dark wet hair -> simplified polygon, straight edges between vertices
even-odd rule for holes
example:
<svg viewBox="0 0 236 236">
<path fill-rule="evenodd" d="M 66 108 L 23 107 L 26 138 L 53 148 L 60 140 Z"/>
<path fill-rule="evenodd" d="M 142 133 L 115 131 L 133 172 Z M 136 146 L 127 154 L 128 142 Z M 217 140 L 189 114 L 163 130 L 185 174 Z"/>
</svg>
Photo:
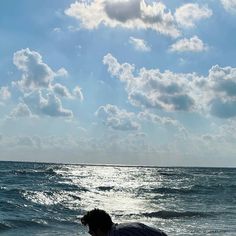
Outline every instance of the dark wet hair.
<svg viewBox="0 0 236 236">
<path fill-rule="evenodd" d="M 107 233 L 111 228 L 113 224 L 113 223 L 109 214 L 103 210 L 97 209 L 95 207 L 95 209 L 88 212 L 81 218 L 81 223 L 84 225 L 88 225 L 90 229 L 91 230 L 95 232 L 99 228 L 102 232 Z"/>
</svg>

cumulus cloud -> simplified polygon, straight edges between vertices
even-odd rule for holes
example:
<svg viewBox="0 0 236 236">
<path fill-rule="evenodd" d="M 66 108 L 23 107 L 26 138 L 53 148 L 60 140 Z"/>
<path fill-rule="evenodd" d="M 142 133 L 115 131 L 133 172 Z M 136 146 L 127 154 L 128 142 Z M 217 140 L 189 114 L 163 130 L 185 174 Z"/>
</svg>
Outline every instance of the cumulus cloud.
<svg viewBox="0 0 236 236">
<path fill-rule="evenodd" d="M 151 48 L 147 43 L 147 42 L 142 39 L 134 38 L 135 37 L 130 37 L 129 39 L 129 43 L 136 49 L 134 50 L 145 52 L 147 52 L 151 50 Z"/>
<path fill-rule="evenodd" d="M 160 2 L 155 2 L 151 4 L 147 4 L 144 0 L 116 0 L 112 1 L 106 0 L 95 0 L 90 2 L 76 2 L 71 4 L 69 8 L 65 10 L 65 14 L 69 16 L 73 17 L 77 19 L 81 22 L 81 26 L 88 29 L 93 29 L 97 27 L 102 24 L 108 27 L 122 27 L 132 29 L 151 29 L 165 35 L 169 35 L 173 37 L 177 37 L 180 33 L 176 26 L 175 20 L 171 12 L 167 10 L 165 5 Z"/>
<path fill-rule="evenodd" d="M 20 87 L 24 89 L 46 88 L 49 86 L 50 82 L 54 79 L 55 75 L 55 74 L 51 68 L 46 64 L 42 61 L 42 57 L 41 56 L 38 52 L 32 51 L 31 51 L 27 48 L 28 49 L 23 49 L 18 51 L 14 53 L 13 61 L 17 68 L 22 71 L 23 75 L 22 74 L 22 79 L 19 83 Z"/>
<path fill-rule="evenodd" d="M 217 65 L 211 68 L 208 75 L 204 77 L 196 74 L 197 73 L 174 73 L 170 71 L 166 71 L 162 72 L 158 69 L 150 69 L 142 68 L 136 71 L 134 66 L 127 63 L 121 64 L 110 54 L 107 54 L 103 59 L 103 63 L 108 66 L 108 70 L 111 75 L 119 79 L 125 86 L 129 101 L 133 105 L 145 109 L 154 109 L 168 111 L 185 111 L 208 112 L 212 115 L 221 118 L 231 118 L 236 117 L 236 68 L 228 67 L 223 68 Z M 137 72 L 135 76 L 134 71 Z"/>
<path fill-rule="evenodd" d="M 64 109 L 62 106 L 61 100 L 53 93 L 52 92 L 48 92 L 43 96 L 41 91 L 39 90 L 38 90 L 25 95 L 23 99 L 25 103 L 34 114 L 51 116 L 52 117 L 72 117 L 73 115 L 72 111 L 67 109 Z"/>
<path fill-rule="evenodd" d="M 189 28 L 194 27 L 196 23 L 202 19 L 207 18 L 208 18 L 213 14 L 211 10 L 206 6 L 199 6 L 199 4 L 192 3 L 188 3 L 176 9 L 175 14 L 175 18 L 178 24 L 183 27 Z"/>
<path fill-rule="evenodd" d="M 211 114 L 212 114 L 221 118 L 226 118 L 235 117 L 236 115 L 236 68 L 229 67 L 225 67 L 223 68 L 218 65 L 212 67 L 209 71 L 209 76 L 208 74 L 209 79 L 208 88 L 213 92 L 208 93 L 210 110 Z"/>
<path fill-rule="evenodd" d="M 229 67 L 225 67 L 223 68 L 218 65 L 214 65 L 209 71 L 209 74 L 210 84 L 216 91 L 226 96 L 235 97 L 236 97 L 236 68 Z"/>
<path fill-rule="evenodd" d="M 130 65 L 129 63 L 119 64 L 119 63 L 115 57 L 113 57 L 109 52 L 103 59 L 103 63 L 106 65 L 108 65 L 108 72 L 112 73 L 110 74 L 117 77 L 122 81 L 128 81 L 133 78 L 133 73 L 135 68 L 134 65 Z"/>
<path fill-rule="evenodd" d="M 47 96 L 46 100 L 44 104 L 41 108 L 42 113 L 47 115 L 49 116 L 58 117 L 56 116 L 68 117 L 72 117 L 73 115 L 72 111 L 65 109 L 62 106 L 60 99 L 53 94 L 48 93 Z"/>
<path fill-rule="evenodd" d="M 55 84 L 51 86 L 53 87 L 51 87 L 54 92 L 55 93 L 61 97 L 67 98 L 69 99 L 73 99 L 77 98 L 81 101 L 83 101 L 84 98 L 83 95 L 81 88 L 78 86 L 77 86 L 74 88 L 72 93 L 69 91 L 67 87 L 62 85 L 58 83 Z"/>
<path fill-rule="evenodd" d="M 29 108 L 26 104 L 22 103 L 19 103 L 12 111 L 10 114 L 10 117 L 14 118 L 23 117 L 32 117 L 32 114 Z"/>
<path fill-rule="evenodd" d="M 224 101 L 224 100 L 220 98 L 216 98 L 212 100 L 210 104 L 211 110 L 211 114 L 216 116 L 220 118 L 228 118 L 235 117 L 236 115 L 236 100 L 228 100 Z"/>
<path fill-rule="evenodd" d="M 23 116 L 30 113 L 38 115 L 46 115 L 56 117 L 72 117 L 73 115 L 72 111 L 67 109 L 63 108 L 62 103 L 59 97 L 64 98 L 74 99 L 75 97 L 68 89 L 67 87 L 59 83 L 54 82 L 56 77 L 65 77 L 69 74 L 66 69 L 62 67 L 56 72 L 51 69 L 47 64 L 43 62 L 42 56 L 36 51 L 32 51 L 28 48 L 14 52 L 13 61 L 16 67 L 22 72 L 22 76 L 20 80 L 13 82 L 13 86 L 15 86 L 20 89 L 20 91 L 24 93 L 22 102 L 25 103 L 19 105 L 14 111 L 13 109 L 11 116 Z"/>
<path fill-rule="evenodd" d="M 72 99 L 73 97 L 69 91 L 68 91 L 67 87 L 64 86 L 58 83 L 57 83 L 53 85 L 52 88 L 55 93 L 62 97 L 63 97 L 67 98 Z"/>
<path fill-rule="evenodd" d="M 108 104 L 107 105 L 99 107 L 95 114 L 98 117 L 103 121 L 105 125 L 115 130 L 127 131 L 128 130 L 137 130 L 141 127 L 139 125 L 135 120 L 135 114 L 122 109 L 120 109 L 116 106 Z"/>
<path fill-rule="evenodd" d="M 175 52 L 199 52 L 207 50 L 209 48 L 202 42 L 203 41 L 196 36 L 193 36 L 193 37 L 189 39 L 185 38 L 179 40 L 175 43 L 170 46 L 170 51 Z"/>
<path fill-rule="evenodd" d="M 11 96 L 11 94 L 8 87 L 4 86 L 0 88 L 0 100 L 8 100 Z"/>
<path fill-rule="evenodd" d="M 236 13 L 236 0 L 221 0 L 221 4 L 222 2 L 224 9 L 225 7 L 225 10 L 231 13 Z"/>
<path fill-rule="evenodd" d="M 137 76 L 134 76 L 133 72 L 135 68 L 134 66 L 127 63 L 119 64 L 115 58 L 111 54 L 107 54 L 103 60 L 104 64 L 108 65 L 108 70 L 111 74 L 111 75 L 116 77 L 125 83 L 126 89 L 128 96 L 129 100 L 133 105 L 145 108 L 152 108 L 161 109 L 169 111 L 180 110 L 189 111 L 194 108 L 195 102 L 193 97 L 190 92 L 192 84 L 191 82 L 192 78 L 196 76 L 195 74 L 176 74 L 169 71 L 162 73 L 157 69 L 153 70 L 148 70 L 144 68 L 140 69 Z"/>
<path fill-rule="evenodd" d="M 14 83 L 18 85 L 21 90 L 26 91 L 31 91 L 37 89 L 44 88 L 48 88 L 49 86 L 56 76 L 60 76 L 65 74 L 65 69 L 63 68 L 57 72 L 54 72 L 47 64 L 43 62 L 42 57 L 38 52 L 34 51 L 32 51 L 28 48 L 17 51 L 17 52 L 14 53 L 13 62 L 16 66 L 22 73 L 22 77 L 20 81 Z"/>
</svg>

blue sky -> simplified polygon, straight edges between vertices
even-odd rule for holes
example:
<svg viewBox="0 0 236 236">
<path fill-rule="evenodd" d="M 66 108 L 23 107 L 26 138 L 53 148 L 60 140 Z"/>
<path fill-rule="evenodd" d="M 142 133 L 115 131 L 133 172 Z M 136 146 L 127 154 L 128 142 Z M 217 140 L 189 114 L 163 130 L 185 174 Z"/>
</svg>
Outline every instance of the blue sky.
<svg viewBox="0 0 236 236">
<path fill-rule="evenodd" d="M 1 160 L 18 160 L 75 163 L 101 163 L 174 166 L 236 166 L 236 60 L 236 0 L 171 1 L 133 0 L 84 0 L 79 1 L 61 0 L 53 1 L 7 0 L 0 3 L 0 128 Z"/>
</svg>

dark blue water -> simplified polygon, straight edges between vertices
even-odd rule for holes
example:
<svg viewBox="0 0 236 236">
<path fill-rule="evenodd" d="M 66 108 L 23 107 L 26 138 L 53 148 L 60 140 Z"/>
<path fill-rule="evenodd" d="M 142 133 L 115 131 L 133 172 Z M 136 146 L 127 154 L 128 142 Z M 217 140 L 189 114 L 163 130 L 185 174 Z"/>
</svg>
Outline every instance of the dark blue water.
<svg viewBox="0 0 236 236">
<path fill-rule="evenodd" d="M 87 211 L 96 207 L 104 209 L 111 214 L 114 222 L 140 221 L 149 225 L 163 229 L 169 235 L 236 235 L 236 169 L 224 168 L 154 168 L 136 167 L 94 166 L 34 163 L 0 162 L 0 235 L 87 235 L 87 229 L 80 224 L 80 217 Z"/>
</svg>

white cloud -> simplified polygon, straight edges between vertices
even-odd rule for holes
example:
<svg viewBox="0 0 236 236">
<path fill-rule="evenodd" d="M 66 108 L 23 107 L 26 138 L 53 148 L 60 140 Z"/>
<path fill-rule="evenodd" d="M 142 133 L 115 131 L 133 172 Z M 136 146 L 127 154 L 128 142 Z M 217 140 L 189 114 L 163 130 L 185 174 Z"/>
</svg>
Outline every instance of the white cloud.
<svg viewBox="0 0 236 236">
<path fill-rule="evenodd" d="M 14 118 L 23 117 L 32 117 L 32 114 L 29 108 L 26 104 L 22 103 L 19 103 L 12 111 L 10 114 L 10 117 Z"/>
<path fill-rule="evenodd" d="M 136 67 L 127 63 L 119 64 L 117 60 L 111 54 L 107 54 L 103 60 L 104 64 L 108 65 L 108 71 L 115 77 L 124 83 L 126 91 L 128 95 L 129 102 L 133 105 L 145 109 L 154 109 L 168 111 L 194 111 L 215 116 L 222 118 L 232 118 L 236 117 L 236 68 L 228 67 L 223 68 L 217 65 L 212 67 L 206 77 L 198 75 L 195 73 L 174 73 L 170 71 L 166 71 L 162 72 L 158 69 L 150 69 L 142 68 L 138 71 L 136 77 L 133 73 Z"/>
<path fill-rule="evenodd" d="M 27 48 L 28 49 L 23 49 L 18 51 L 14 53 L 13 63 L 17 66 L 17 68 L 22 71 L 22 80 L 18 82 L 22 89 L 47 88 L 54 78 L 55 74 L 49 66 L 42 61 L 42 57 L 41 56 L 38 52 L 32 51 L 31 51 Z"/>
<path fill-rule="evenodd" d="M 140 69 L 136 78 L 133 74 L 134 66 L 127 63 L 119 64 L 115 58 L 111 54 L 107 54 L 103 60 L 104 64 L 108 65 L 108 70 L 112 75 L 116 77 L 120 80 L 125 84 L 128 95 L 129 100 L 133 105 L 145 108 L 152 108 L 161 109 L 169 111 L 178 110 L 184 110 L 186 111 L 193 110 L 195 103 L 193 95 L 190 93 L 191 87 L 191 80 L 197 75 L 193 74 L 176 74 L 169 71 L 162 73 L 157 69 L 155 70 L 148 70 L 144 68 Z"/>
<path fill-rule="evenodd" d="M 116 0 L 112 1 L 106 0 L 96 0 L 89 2 L 76 2 L 71 4 L 69 8 L 65 10 L 65 14 L 69 16 L 73 17 L 77 19 L 81 22 L 81 26 L 88 29 L 93 29 L 97 27 L 102 24 L 109 27 L 122 27 L 132 29 L 151 29 L 158 32 L 162 34 L 169 35 L 173 37 L 177 37 L 180 33 L 176 26 L 175 20 L 173 16 L 170 11 L 167 11 L 166 7 L 163 3 L 159 2 L 155 2 L 151 4 L 147 4 L 144 0 Z"/>
<path fill-rule="evenodd" d="M 208 18 L 213 14 L 211 10 L 206 6 L 199 6 L 199 4 L 192 3 L 188 3 L 176 9 L 175 16 L 175 18 L 177 22 L 180 26 L 188 28 L 193 27 L 194 27 L 196 23 L 202 19 L 207 18 Z"/>
<path fill-rule="evenodd" d="M 135 120 L 135 114 L 122 109 L 120 109 L 116 106 L 108 104 L 107 105 L 99 107 L 95 114 L 98 117 L 103 121 L 105 125 L 115 130 L 127 131 L 128 130 L 137 130 L 141 127 L 139 125 Z"/>
<path fill-rule="evenodd" d="M 4 86 L 5 87 L 1 87 L 0 90 L 0 100 L 8 100 L 11 96 L 11 94 L 8 87 Z"/>
<path fill-rule="evenodd" d="M 68 75 L 68 71 L 64 68 L 63 67 L 61 68 L 57 71 L 56 76 L 61 77 L 67 77 Z"/>
<path fill-rule="evenodd" d="M 58 83 L 57 83 L 53 85 L 52 88 L 55 93 L 62 97 L 63 97 L 67 98 L 72 99 L 73 97 L 66 87 Z"/>
<path fill-rule="evenodd" d="M 151 48 L 147 43 L 147 42 L 142 39 L 134 38 L 135 37 L 130 37 L 129 39 L 129 43 L 136 49 L 134 50 L 145 52 L 147 52 L 151 50 Z"/>
<path fill-rule="evenodd" d="M 223 5 L 226 11 L 230 12 L 231 13 L 236 13 L 236 0 L 221 0 L 221 2 Z"/>
<path fill-rule="evenodd" d="M 236 117 L 236 68 L 229 67 L 225 67 L 223 68 L 217 65 L 212 67 L 209 71 L 209 73 L 208 77 L 209 81 L 207 85 L 209 89 L 209 92 L 207 93 L 207 97 L 209 101 L 209 107 L 211 114 L 217 116 L 221 118 L 227 118 Z"/>
<path fill-rule="evenodd" d="M 58 73 L 53 71 L 47 64 L 42 61 L 42 57 L 38 52 L 34 51 L 32 51 L 28 48 L 17 51 L 17 52 L 14 53 L 13 62 L 16 66 L 22 73 L 22 77 L 20 81 L 14 83 L 18 85 L 21 90 L 26 91 L 31 91 L 37 89 L 44 88 L 48 88 L 56 76 L 66 75 L 66 70 L 63 68 L 58 71 Z"/>
<path fill-rule="evenodd" d="M 65 109 L 62 106 L 61 100 L 53 94 L 52 93 L 48 93 L 50 94 L 47 94 L 47 98 L 44 105 L 41 107 L 41 111 L 45 114 L 49 116 L 58 117 L 56 116 L 68 117 L 72 117 L 73 115 L 72 111 Z"/>
<path fill-rule="evenodd" d="M 66 98 L 73 99 L 74 97 L 70 92 L 67 87 L 59 83 L 54 83 L 55 78 L 61 76 L 65 77 L 69 74 L 66 69 L 62 67 L 55 73 L 47 64 L 43 62 L 42 57 L 38 52 L 26 48 L 18 51 L 14 53 L 13 61 L 16 66 L 22 73 L 22 77 L 20 81 L 13 82 L 13 86 L 15 86 L 20 89 L 20 91 L 24 93 L 23 96 L 24 107 L 22 104 L 13 111 L 12 116 L 20 116 L 27 113 L 27 107 L 32 114 L 41 115 L 46 115 L 56 117 L 72 117 L 73 115 L 72 111 L 67 109 L 63 108 L 61 100 L 56 95 Z"/>
<path fill-rule="evenodd" d="M 170 117 L 164 117 L 154 114 L 150 111 L 148 110 L 144 110 L 146 111 L 139 112 L 138 117 L 140 120 L 141 121 L 148 121 L 156 124 L 163 125 L 167 127 L 170 127 L 175 129 L 178 133 L 182 133 L 185 137 L 189 134 L 185 127 L 177 120 L 174 119 Z M 172 134 L 174 134 L 173 131 L 172 129 Z"/>
<path fill-rule="evenodd" d="M 84 100 L 84 98 L 81 88 L 78 86 L 76 86 L 73 91 L 73 95 L 79 98 L 81 102 L 82 101 Z"/>
<path fill-rule="evenodd" d="M 179 40 L 175 43 L 170 46 L 170 51 L 177 52 L 199 52 L 207 50 L 209 48 L 202 42 L 203 41 L 196 36 L 193 36 L 193 37 L 189 39 L 185 38 Z"/>
<path fill-rule="evenodd" d="M 179 125 L 178 121 L 173 119 L 169 117 L 162 117 L 155 114 L 151 113 L 150 112 L 146 110 L 147 111 L 141 112 L 138 114 L 138 118 L 141 120 L 146 120 L 150 121 L 154 123 L 160 123 L 158 124 L 168 125 L 177 126 Z"/>
<path fill-rule="evenodd" d="M 41 91 L 35 91 L 25 95 L 23 99 L 29 108 L 34 114 L 51 116 L 52 117 L 72 117 L 73 115 L 72 111 L 63 108 L 62 105 L 61 101 L 55 94 L 51 92 L 47 92 L 45 96 L 43 96 Z"/>
<path fill-rule="evenodd" d="M 103 61 L 104 64 L 107 65 L 108 65 L 108 71 L 112 74 L 110 75 L 118 77 L 121 81 L 127 81 L 127 82 L 133 78 L 133 73 L 135 68 L 134 65 L 131 65 L 127 63 L 121 64 L 120 65 L 115 57 L 113 57 L 109 52 L 108 54 L 104 56 Z"/>
<path fill-rule="evenodd" d="M 53 30 L 53 32 L 58 33 L 62 32 L 62 29 L 59 27 L 55 27 Z"/>
</svg>

